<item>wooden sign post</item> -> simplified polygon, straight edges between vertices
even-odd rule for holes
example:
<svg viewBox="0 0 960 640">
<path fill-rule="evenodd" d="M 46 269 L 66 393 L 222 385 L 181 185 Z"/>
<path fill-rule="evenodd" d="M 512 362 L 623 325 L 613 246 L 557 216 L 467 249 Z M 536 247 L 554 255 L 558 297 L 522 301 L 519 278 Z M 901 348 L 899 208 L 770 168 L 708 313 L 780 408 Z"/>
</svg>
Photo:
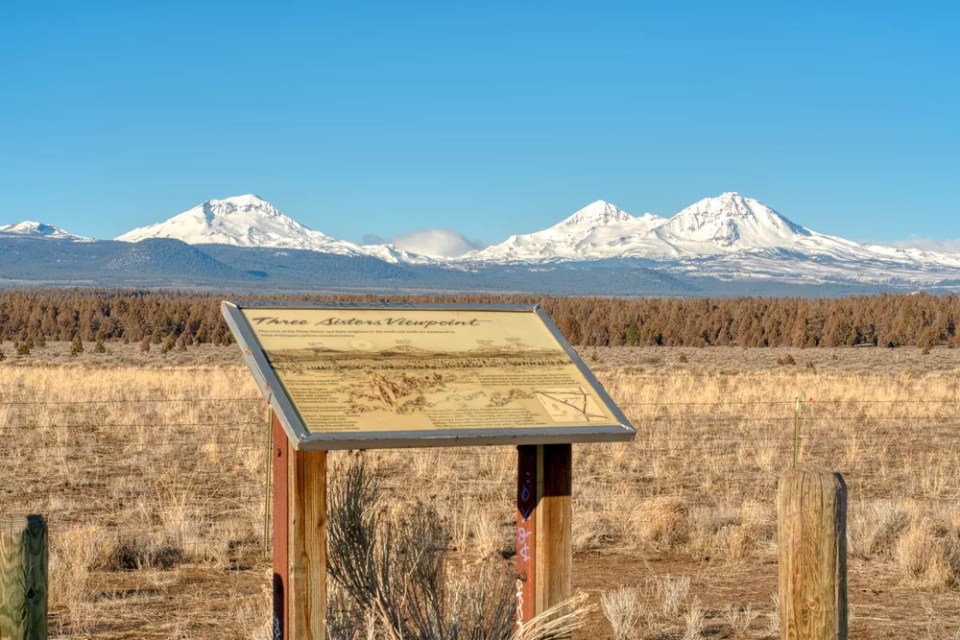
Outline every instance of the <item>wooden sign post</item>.
<svg viewBox="0 0 960 640">
<path fill-rule="evenodd" d="M 517 626 L 521 627 L 537 616 L 572 597 L 571 497 L 572 489 L 572 446 L 568 444 L 550 445 L 525 445 L 518 447 L 517 546 L 517 569 L 516 614 Z"/>
<path fill-rule="evenodd" d="M 327 597 L 326 578 L 326 451 L 296 451 L 291 448 L 278 419 L 274 417 L 273 426 L 274 440 L 274 489 L 272 499 L 273 528 L 274 604 L 274 637 L 292 640 L 323 639 L 327 637 L 326 628 Z"/>
<path fill-rule="evenodd" d="M 238 305 L 224 301 L 223 312 L 250 369 L 273 410 L 273 478 L 274 640 L 326 639 L 326 460 L 327 450 L 508 444 L 518 447 L 517 524 L 517 625 L 521 626 L 571 597 L 571 528 L 572 443 L 627 441 L 636 432 L 539 306 L 493 305 L 395 305 L 370 303 L 278 304 Z"/>
</svg>

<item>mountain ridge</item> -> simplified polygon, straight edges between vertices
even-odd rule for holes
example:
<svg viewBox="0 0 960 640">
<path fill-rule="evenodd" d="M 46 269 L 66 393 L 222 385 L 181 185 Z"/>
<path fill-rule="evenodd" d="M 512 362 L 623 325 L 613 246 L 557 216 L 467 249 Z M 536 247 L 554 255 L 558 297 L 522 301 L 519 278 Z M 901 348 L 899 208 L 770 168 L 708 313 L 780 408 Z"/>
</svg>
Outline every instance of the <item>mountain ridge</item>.
<svg viewBox="0 0 960 640">
<path fill-rule="evenodd" d="M 668 218 L 648 213 L 636 217 L 607 201 L 597 199 L 544 230 L 510 236 L 503 242 L 453 258 L 433 258 L 404 251 L 390 244 L 358 244 L 336 238 L 304 226 L 262 198 L 252 194 L 205 201 L 171 218 L 121 234 L 115 241 L 95 241 L 43 223 L 27 222 L 0 227 L 0 239 L 28 243 L 8 245 L 20 255 L 30 257 L 30 243 L 57 242 L 117 243 L 134 248 L 141 242 L 164 240 L 180 242 L 212 258 L 208 263 L 195 254 L 189 260 L 218 274 L 218 278 L 245 280 L 269 277 L 305 278 L 308 263 L 322 270 L 337 268 L 351 273 L 351 281 L 377 281 L 375 274 L 408 283 L 420 280 L 418 273 L 430 273 L 426 281 L 451 283 L 500 277 L 522 292 L 527 283 L 552 281 L 559 291 L 562 277 L 584 284 L 607 273 L 612 277 L 640 277 L 647 284 L 615 286 L 616 291 L 648 291 L 655 281 L 681 291 L 698 279 L 708 278 L 713 282 L 885 287 L 899 290 L 938 286 L 956 289 L 960 283 L 960 255 L 859 243 L 817 232 L 795 222 L 759 201 L 732 191 L 697 201 Z M 183 251 L 158 247 L 150 251 L 150 273 L 175 272 L 156 263 L 172 255 L 187 256 Z M 111 262 L 141 269 L 137 251 L 127 251 Z M 388 271 L 376 264 L 395 265 L 399 270 Z"/>
<path fill-rule="evenodd" d="M 63 239 L 87 242 L 94 239 L 69 232 L 58 226 L 41 222 L 29 220 L 23 221 L 6 225 L 0 225 L 0 236 L 13 236 L 22 237 Z"/>
</svg>

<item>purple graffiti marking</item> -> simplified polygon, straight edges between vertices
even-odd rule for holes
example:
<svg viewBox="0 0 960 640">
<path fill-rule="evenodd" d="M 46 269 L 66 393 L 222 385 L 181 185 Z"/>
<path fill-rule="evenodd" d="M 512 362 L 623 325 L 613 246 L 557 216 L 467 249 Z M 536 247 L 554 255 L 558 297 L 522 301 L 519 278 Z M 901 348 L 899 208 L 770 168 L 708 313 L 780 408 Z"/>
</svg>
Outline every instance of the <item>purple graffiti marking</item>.
<svg viewBox="0 0 960 640">
<path fill-rule="evenodd" d="M 518 554 L 524 561 L 528 561 L 531 559 L 530 554 L 530 550 L 528 542 L 529 539 L 533 538 L 533 533 L 522 527 L 518 527 L 517 534 L 518 532 Z"/>
</svg>

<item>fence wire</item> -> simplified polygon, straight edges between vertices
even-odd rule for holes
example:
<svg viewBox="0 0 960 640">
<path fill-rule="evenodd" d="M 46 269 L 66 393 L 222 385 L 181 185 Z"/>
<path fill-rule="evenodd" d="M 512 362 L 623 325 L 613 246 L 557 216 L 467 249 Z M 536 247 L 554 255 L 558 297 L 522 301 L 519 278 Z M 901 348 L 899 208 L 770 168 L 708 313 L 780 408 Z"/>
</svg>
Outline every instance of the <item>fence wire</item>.
<svg viewBox="0 0 960 640">
<path fill-rule="evenodd" d="M 184 559 L 239 571 L 267 566 L 263 520 L 267 497 L 265 478 L 272 455 L 266 403 L 257 396 L 61 400 L 25 399 L 0 395 L 0 465 L 9 481 L 0 486 L 0 504 L 4 509 L 45 513 L 51 525 L 51 549 L 55 555 L 74 531 L 94 530 L 97 544 L 113 551 L 96 566 L 106 570 L 161 569 Z M 575 446 L 573 496 L 575 533 L 585 520 L 630 516 L 646 500 L 675 499 L 693 508 L 714 508 L 719 514 L 750 501 L 763 503 L 767 527 L 778 476 L 792 461 L 795 421 L 799 420 L 801 461 L 842 472 L 850 490 L 852 511 L 869 502 L 909 501 L 933 512 L 960 508 L 960 400 L 917 398 L 904 400 L 836 399 L 801 401 L 798 419 L 795 400 L 696 402 L 619 402 L 638 431 L 634 442 Z M 364 451 L 390 503 L 421 501 L 437 508 L 462 537 L 476 525 L 478 509 L 490 510 L 489 519 L 503 544 L 510 545 L 516 483 L 516 451 L 508 446 Z M 331 454 L 331 475 L 351 455 L 350 451 Z M 704 544 L 703 551 L 722 552 L 724 548 Z"/>
</svg>

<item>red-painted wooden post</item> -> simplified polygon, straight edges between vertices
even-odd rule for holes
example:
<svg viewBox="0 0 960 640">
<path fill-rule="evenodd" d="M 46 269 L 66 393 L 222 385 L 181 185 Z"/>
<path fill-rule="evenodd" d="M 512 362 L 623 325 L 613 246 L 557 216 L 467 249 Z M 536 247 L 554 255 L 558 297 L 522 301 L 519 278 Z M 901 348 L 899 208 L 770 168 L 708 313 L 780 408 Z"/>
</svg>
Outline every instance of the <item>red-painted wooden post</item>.
<svg viewBox="0 0 960 640">
<path fill-rule="evenodd" d="M 526 623 L 536 615 L 536 518 L 535 509 L 537 501 L 537 477 L 538 445 L 520 445 L 518 449 L 518 484 L 516 521 L 517 525 L 516 555 L 517 559 L 516 600 L 516 620 L 518 628 Z"/>
<path fill-rule="evenodd" d="M 518 447 L 517 546 L 517 627 L 525 625 L 534 617 L 570 598 L 572 594 L 571 502 L 572 486 L 572 446 L 568 444 L 524 445 Z"/>
</svg>

